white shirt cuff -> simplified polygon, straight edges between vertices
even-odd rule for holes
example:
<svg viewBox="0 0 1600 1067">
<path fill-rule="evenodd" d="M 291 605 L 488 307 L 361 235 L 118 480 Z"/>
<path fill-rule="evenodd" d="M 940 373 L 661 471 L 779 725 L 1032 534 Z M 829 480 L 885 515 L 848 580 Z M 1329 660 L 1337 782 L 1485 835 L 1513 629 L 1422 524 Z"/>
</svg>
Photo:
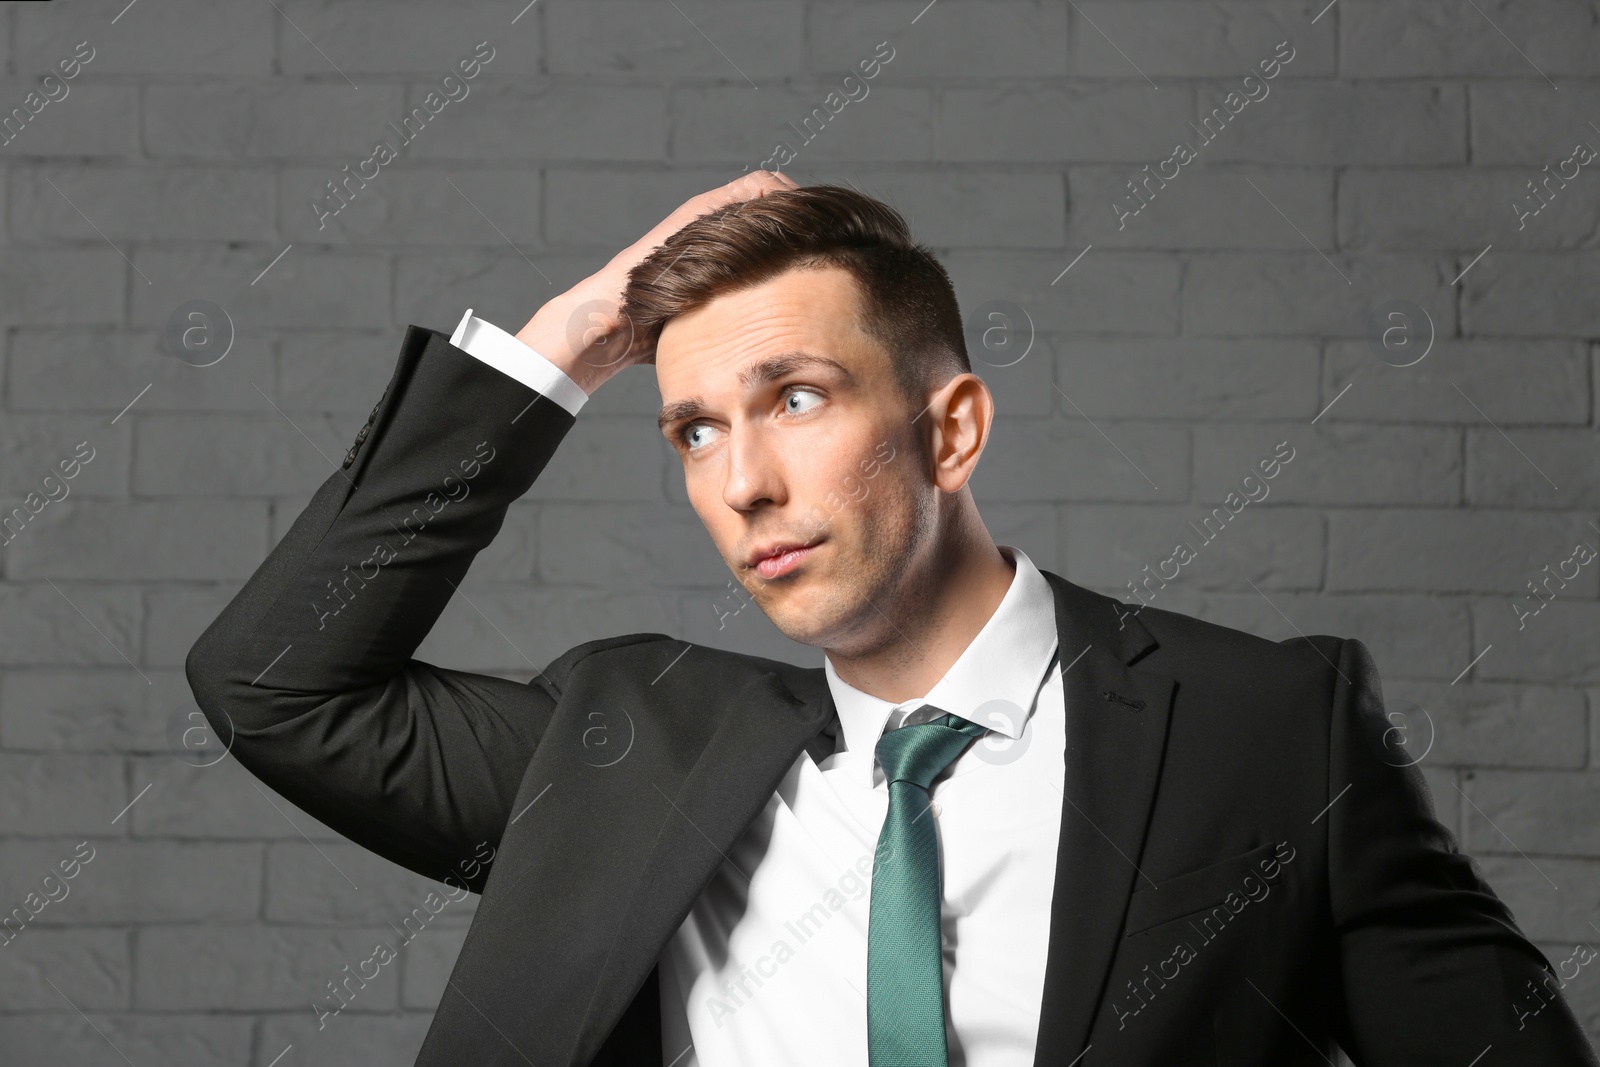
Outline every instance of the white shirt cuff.
<svg viewBox="0 0 1600 1067">
<path fill-rule="evenodd" d="M 449 340 L 452 344 L 550 399 L 575 416 L 589 397 L 568 375 L 531 347 L 497 326 L 474 316 L 469 307 Z"/>
</svg>

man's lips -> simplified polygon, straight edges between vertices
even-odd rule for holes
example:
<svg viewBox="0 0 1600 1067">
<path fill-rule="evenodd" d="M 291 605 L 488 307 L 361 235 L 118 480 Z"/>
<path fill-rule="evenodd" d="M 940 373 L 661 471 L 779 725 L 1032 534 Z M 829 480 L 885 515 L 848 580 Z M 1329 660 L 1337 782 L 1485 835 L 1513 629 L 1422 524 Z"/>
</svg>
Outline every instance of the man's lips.
<svg viewBox="0 0 1600 1067">
<path fill-rule="evenodd" d="M 774 578 L 793 569 L 810 556 L 821 542 L 817 541 L 809 544 L 779 544 L 760 548 L 750 557 L 749 564 L 762 578 Z"/>
</svg>

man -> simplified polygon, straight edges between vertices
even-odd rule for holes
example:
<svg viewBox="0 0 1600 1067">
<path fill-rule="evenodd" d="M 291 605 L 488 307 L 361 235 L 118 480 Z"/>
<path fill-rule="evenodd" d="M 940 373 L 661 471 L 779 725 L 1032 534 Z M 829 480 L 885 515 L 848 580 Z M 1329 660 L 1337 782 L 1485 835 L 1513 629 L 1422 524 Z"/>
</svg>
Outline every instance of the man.
<svg viewBox="0 0 1600 1067">
<path fill-rule="evenodd" d="M 990 539 L 967 487 L 994 420 L 993 398 L 969 366 L 949 278 L 889 207 L 855 192 L 758 172 L 690 200 L 599 272 L 543 306 L 513 338 L 467 313 L 453 337 L 411 326 L 392 379 L 345 460 L 187 657 L 196 700 L 244 766 L 311 815 L 397 864 L 435 878 L 463 877 L 483 897 L 419 1057 L 418 1064 L 908 1064 L 1264 1067 L 1331 1062 L 1335 1042 L 1357 1065 L 1598 1064 L 1545 959 L 1434 815 L 1419 771 L 1390 747 L 1374 662 L 1359 641 L 1317 636 L 1277 644 L 1158 609 L 1138 610 L 1072 584 Z M 653 362 L 663 402 L 659 426 L 681 461 L 689 500 L 747 595 L 787 636 L 825 651 L 823 667 L 807 669 L 642 632 L 573 646 L 525 685 L 411 659 L 475 557 L 554 454 L 588 395 L 627 364 Z"/>
</svg>

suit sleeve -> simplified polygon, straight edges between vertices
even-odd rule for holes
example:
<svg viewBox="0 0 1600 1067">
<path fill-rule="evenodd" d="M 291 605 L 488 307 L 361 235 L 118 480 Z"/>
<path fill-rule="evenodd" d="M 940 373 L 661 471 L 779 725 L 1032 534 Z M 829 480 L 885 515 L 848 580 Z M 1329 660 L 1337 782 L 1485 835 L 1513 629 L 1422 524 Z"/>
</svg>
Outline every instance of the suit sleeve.
<svg viewBox="0 0 1600 1067">
<path fill-rule="evenodd" d="M 413 871 L 435 878 L 458 871 L 486 841 L 496 848 L 522 775 L 560 697 L 560 681 L 584 649 L 574 648 L 527 684 L 440 667 L 412 658 L 476 556 L 499 532 L 508 508 L 535 480 L 576 420 L 564 407 L 454 346 L 439 331 L 408 327 L 392 379 L 343 465 L 328 477 L 269 555 L 194 645 L 186 658 L 186 675 L 201 711 L 240 764 L 304 811 L 347 837 Z M 480 893 L 486 870 L 467 883 Z"/>
<path fill-rule="evenodd" d="M 560 405 L 576 417 L 589 396 L 562 370 L 530 346 L 486 320 L 475 316 L 469 307 L 450 338 L 450 343 L 476 358 L 493 366 Z"/>
<path fill-rule="evenodd" d="M 1330 729 L 1328 836 L 1330 900 L 1337 937 L 1344 1006 L 1337 1039 L 1357 1067 L 1463 1067 L 1467 1064 L 1538 1064 L 1542 1067 L 1600 1067 L 1595 1052 L 1574 1015 L 1546 958 L 1523 934 L 1474 861 L 1460 851 L 1455 836 L 1436 819 L 1427 785 L 1414 762 L 1422 753 L 1393 745 L 1374 660 L 1359 640 L 1345 640 L 1339 651 Z"/>
</svg>

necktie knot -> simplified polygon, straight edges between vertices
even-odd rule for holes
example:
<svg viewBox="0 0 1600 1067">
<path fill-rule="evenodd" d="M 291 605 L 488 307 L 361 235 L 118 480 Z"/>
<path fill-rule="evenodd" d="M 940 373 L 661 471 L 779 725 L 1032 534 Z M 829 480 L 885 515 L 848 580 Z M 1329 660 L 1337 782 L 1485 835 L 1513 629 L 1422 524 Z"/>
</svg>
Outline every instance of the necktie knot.
<svg viewBox="0 0 1600 1067">
<path fill-rule="evenodd" d="M 928 722 L 902 727 L 886 732 L 875 745 L 875 754 L 884 771 L 886 782 L 908 781 L 925 790 L 947 768 L 974 739 L 987 732 L 987 728 L 950 713 L 946 713 Z"/>
</svg>

